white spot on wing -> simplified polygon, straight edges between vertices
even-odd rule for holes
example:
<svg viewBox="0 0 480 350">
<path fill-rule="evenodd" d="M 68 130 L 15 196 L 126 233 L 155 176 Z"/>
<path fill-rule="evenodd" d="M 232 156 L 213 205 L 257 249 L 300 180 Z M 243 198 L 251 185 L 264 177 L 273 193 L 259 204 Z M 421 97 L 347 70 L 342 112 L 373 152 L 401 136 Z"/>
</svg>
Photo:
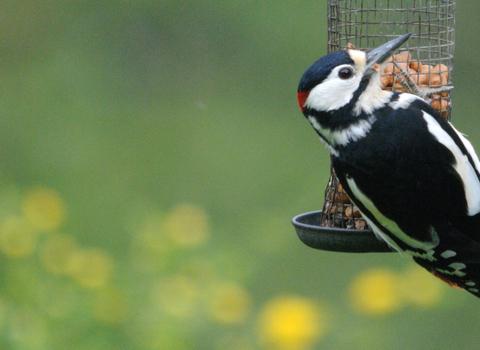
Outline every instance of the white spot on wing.
<svg viewBox="0 0 480 350">
<path fill-rule="evenodd" d="M 427 123 L 429 132 L 441 143 L 451 151 L 455 158 L 456 162 L 453 166 L 455 170 L 462 180 L 464 186 L 468 209 L 468 214 L 472 216 L 480 212 L 480 182 L 476 174 L 474 169 L 468 160 L 467 156 L 463 154 L 452 138 L 444 131 L 436 120 L 429 114 L 424 111 L 423 113 L 423 117 Z"/>
<path fill-rule="evenodd" d="M 435 252 L 433 249 L 432 249 L 423 253 L 407 250 L 406 252 L 412 256 L 413 258 L 413 256 L 421 258 L 425 260 L 432 261 L 436 261 L 437 259 L 433 256 Z"/>
<path fill-rule="evenodd" d="M 465 276 L 467 274 L 458 270 L 453 271 L 449 271 L 437 268 L 436 269 L 437 271 L 445 275 L 455 275 L 461 277 Z"/>
<path fill-rule="evenodd" d="M 395 222 L 389 219 L 378 210 L 374 204 L 357 186 L 353 178 L 347 178 L 347 181 L 350 188 L 357 200 L 361 202 L 365 207 L 377 220 L 384 227 L 398 238 L 411 247 L 423 250 L 428 252 L 439 243 L 439 238 L 435 231 L 431 229 L 432 236 L 432 240 L 427 242 L 419 241 L 412 238 L 402 231 Z M 374 231 L 390 244 L 389 240 L 385 239 L 386 233 L 382 232 L 378 227 Z"/>
<path fill-rule="evenodd" d="M 467 286 L 471 286 L 469 287 L 475 286 L 475 282 L 466 282 L 465 285 Z"/>
<path fill-rule="evenodd" d="M 454 270 L 460 270 L 466 268 L 466 265 L 464 263 L 456 262 L 455 263 L 451 263 L 451 264 L 447 266 L 451 268 Z"/>
<path fill-rule="evenodd" d="M 437 268 L 436 270 L 444 274 L 450 275 L 454 275 L 462 277 L 466 275 L 466 273 L 459 270 L 465 269 L 466 267 L 466 265 L 464 263 L 456 262 L 449 265 L 447 266 L 453 270 L 454 271 L 449 271 Z"/>
<path fill-rule="evenodd" d="M 451 257 L 453 257 L 457 255 L 457 253 L 451 250 L 447 250 L 442 253 L 441 252 L 441 257 L 442 257 L 446 259 L 447 259 Z"/>
<path fill-rule="evenodd" d="M 470 288 L 468 289 L 470 292 L 477 293 L 480 291 L 478 289 L 474 288 Z"/>
<path fill-rule="evenodd" d="M 471 143 L 466 139 L 464 135 L 457 130 L 450 123 L 450 125 L 454 130 L 457 134 L 466 148 L 468 152 L 471 156 L 474 162 L 476 170 L 480 173 L 480 162 L 478 157 Z"/>
</svg>

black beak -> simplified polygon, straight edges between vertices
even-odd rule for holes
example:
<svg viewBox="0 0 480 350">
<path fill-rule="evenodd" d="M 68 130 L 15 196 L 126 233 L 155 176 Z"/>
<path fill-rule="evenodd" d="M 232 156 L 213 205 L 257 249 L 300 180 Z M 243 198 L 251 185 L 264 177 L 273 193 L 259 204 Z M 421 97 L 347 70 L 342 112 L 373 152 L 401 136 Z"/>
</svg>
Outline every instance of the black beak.
<svg viewBox="0 0 480 350">
<path fill-rule="evenodd" d="M 403 43 L 409 39 L 412 34 L 413 33 L 409 33 L 394 39 L 368 52 L 366 56 L 367 60 L 367 69 L 372 67 L 375 63 L 381 64 L 391 56 L 394 51 L 400 47 Z"/>
</svg>

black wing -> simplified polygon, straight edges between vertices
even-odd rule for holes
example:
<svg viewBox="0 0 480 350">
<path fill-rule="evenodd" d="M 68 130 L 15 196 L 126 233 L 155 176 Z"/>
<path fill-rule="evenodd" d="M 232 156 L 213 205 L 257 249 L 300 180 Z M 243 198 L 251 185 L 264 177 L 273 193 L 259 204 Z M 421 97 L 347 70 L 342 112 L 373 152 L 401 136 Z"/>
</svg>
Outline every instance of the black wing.
<svg viewBox="0 0 480 350">
<path fill-rule="evenodd" d="M 341 183 L 354 203 L 358 206 L 377 234 L 397 249 L 410 252 L 420 264 L 435 273 L 440 274 L 450 281 L 476 293 L 476 281 L 480 284 L 480 190 L 479 161 L 470 143 L 460 134 L 429 105 L 422 100 L 416 100 L 404 108 L 392 109 L 390 105 L 376 112 L 377 119 L 367 137 L 343 146 L 331 160 Z"/>
</svg>

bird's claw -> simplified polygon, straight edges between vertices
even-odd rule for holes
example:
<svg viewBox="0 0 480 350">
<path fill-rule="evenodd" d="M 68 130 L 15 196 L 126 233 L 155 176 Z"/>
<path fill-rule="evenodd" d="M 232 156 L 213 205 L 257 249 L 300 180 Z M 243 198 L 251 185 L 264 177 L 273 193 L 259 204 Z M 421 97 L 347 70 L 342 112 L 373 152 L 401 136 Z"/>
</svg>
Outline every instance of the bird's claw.
<svg viewBox="0 0 480 350">
<path fill-rule="evenodd" d="M 395 66 L 400 72 L 402 74 L 394 73 L 396 78 L 404 87 L 407 92 L 413 94 L 422 98 L 429 102 L 432 100 L 428 97 L 433 95 L 438 94 L 452 90 L 455 87 L 451 86 L 443 86 L 436 88 L 429 88 L 421 90 L 419 87 L 411 77 L 407 70 L 403 69 L 395 60 L 391 60 Z"/>
</svg>

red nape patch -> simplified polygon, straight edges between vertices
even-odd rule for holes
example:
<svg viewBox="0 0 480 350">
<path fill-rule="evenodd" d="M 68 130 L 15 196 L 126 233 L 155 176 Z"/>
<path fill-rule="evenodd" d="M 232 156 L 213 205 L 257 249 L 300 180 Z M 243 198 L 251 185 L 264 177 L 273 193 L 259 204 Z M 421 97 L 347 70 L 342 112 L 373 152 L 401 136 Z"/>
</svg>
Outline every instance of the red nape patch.
<svg viewBox="0 0 480 350">
<path fill-rule="evenodd" d="M 300 108 L 303 113 L 304 109 L 304 106 L 307 99 L 309 95 L 310 91 L 305 91 L 301 92 L 298 92 L 297 94 L 297 98 L 299 105 Z"/>
</svg>

